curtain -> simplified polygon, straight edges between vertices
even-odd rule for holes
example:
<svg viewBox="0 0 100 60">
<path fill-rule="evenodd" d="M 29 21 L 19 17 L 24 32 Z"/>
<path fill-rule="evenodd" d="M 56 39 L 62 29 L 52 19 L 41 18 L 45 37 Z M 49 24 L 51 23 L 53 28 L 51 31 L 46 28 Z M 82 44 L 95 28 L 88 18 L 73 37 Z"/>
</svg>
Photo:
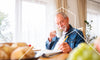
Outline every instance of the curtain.
<svg viewBox="0 0 100 60">
<path fill-rule="evenodd" d="M 86 7 L 87 3 L 86 5 L 86 0 L 77 0 L 77 4 L 78 12 L 78 19 L 79 25 L 78 23 L 79 26 L 77 27 L 82 27 L 83 29 L 83 33 L 85 37 L 86 28 L 86 24 L 84 22 L 86 19 L 86 11 L 87 11 Z"/>
<path fill-rule="evenodd" d="M 57 12 L 63 12 L 67 13 L 66 8 L 67 10 L 67 0 L 56 0 L 56 6 Z"/>
</svg>

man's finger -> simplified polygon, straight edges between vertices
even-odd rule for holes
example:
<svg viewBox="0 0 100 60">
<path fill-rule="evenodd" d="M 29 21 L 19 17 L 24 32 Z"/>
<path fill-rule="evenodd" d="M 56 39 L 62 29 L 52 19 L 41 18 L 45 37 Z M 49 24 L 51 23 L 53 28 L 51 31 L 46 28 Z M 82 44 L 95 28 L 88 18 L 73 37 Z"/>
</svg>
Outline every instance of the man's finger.
<svg viewBox="0 0 100 60">
<path fill-rule="evenodd" d="M 61 50 L 67 48 L 65 49 L 69 49 L 69 46 L 60 46 L 59 49 Z"/>
</svg>

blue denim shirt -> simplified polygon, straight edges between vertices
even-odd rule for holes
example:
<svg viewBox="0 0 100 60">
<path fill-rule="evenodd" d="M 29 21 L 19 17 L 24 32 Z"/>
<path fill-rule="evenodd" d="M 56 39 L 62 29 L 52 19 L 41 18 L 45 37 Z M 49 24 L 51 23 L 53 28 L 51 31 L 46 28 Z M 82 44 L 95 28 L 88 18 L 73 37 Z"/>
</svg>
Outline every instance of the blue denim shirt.
<svg viewBox="0 0 100 60">
<path fill-rule="evenodd" d="M 76 47 L 77 47 L 78 44 L 82 42 L 85 42 L 84 39 L 83 40 L 84 37 L 82 31 L 79 30 L 74 28 L 70 25 L 70 27 L 67 34 L 64 36 L 68 35 L 68 38 L 64 41 L 67 42 L 72 49 Z M 55 46 L 59 39 L 57 36 L 53 38 L 52 39 L 51 44 L 48 39 L 46 42 L 46 49 L 53 50 Z M 80 37 L 80 35 L 81 35 L 81 36 Z M 82 38 L 82 37 L 83 37 L 83 38 Z"/>
</svg>

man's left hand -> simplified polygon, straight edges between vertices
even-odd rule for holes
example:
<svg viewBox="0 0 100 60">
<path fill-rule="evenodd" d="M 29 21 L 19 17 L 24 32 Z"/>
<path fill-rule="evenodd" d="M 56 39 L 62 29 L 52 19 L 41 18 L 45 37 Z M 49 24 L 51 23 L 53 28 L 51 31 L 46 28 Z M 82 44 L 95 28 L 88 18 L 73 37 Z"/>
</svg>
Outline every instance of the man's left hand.
<svg viewBox="0 0 100 60">
<path fill-rule="evenodd" d="M 68 53 L 72 50 L 70 46 L 69 47 L 68 43 L 65 42 L 59 45 L 59 49 L 63 51 L 64 53 Z"/>
</svg>

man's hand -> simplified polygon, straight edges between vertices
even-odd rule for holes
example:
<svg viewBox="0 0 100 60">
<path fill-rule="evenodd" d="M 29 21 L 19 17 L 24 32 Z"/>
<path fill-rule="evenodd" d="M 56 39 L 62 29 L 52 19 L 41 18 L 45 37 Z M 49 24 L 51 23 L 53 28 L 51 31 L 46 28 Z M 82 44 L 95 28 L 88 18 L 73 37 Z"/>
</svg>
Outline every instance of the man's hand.
<svg viewBox="0 0 100 60">
<path fill-rule="evenodd" d="M 69 47 L 68 43 L 65 42 L 59 45 L 59 49 L 63 51 L 64 53 L 68 53 L 72 50 L 70 46 Z"/>
<path fill-rule="evenodd" d="M 56 31 L 52 31 L 51 33 L 50 31 L 50 35 L 48 39 L 50 43 L 52 41 L 52 37 L 53 39 L 56 35 Z"/>
</svg>

